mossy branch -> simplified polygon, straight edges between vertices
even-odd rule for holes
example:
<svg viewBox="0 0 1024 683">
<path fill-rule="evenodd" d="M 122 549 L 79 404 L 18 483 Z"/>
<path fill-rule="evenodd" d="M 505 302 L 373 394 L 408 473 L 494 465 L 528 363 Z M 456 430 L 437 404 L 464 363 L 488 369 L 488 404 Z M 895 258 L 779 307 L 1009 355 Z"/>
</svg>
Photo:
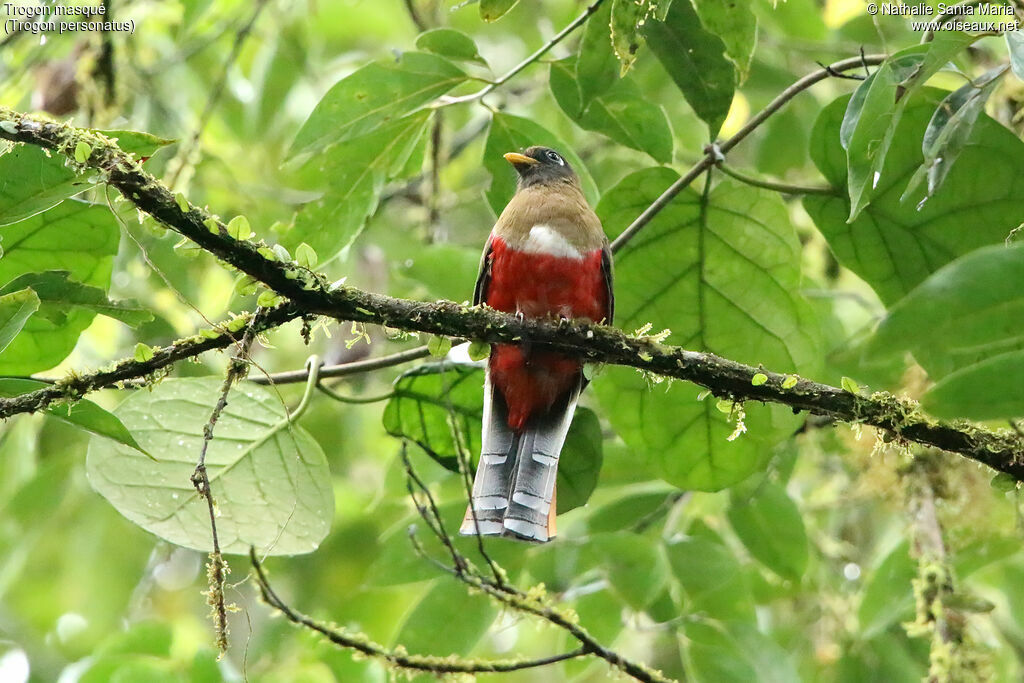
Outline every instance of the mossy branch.
<svg viewBox="0 0 1024 683">
<path fill-rule="evenodd" d="M 196 357 L 208 351 L 222 349 L 238 342 L 241 338 L 243 329 L 249 326 L 257 333 L 271 329 L 304 315 L 303 311 L 293 306 L 287 304 L 268 310 L 253 318 L 252 314 L 241 315 L 191 337 L 179 340 L 165 347 L 151 349 L 152 356 L 145 360 L 128 358 L 115 362 L 109 368 L 86 374 L 71 373 L 47 387 L 28 393 L 0 400 L 0 420 L 17 414 L 39 412 L 54 403 L 64 401 L 73 402 L 96 390 L 118 386 L 120 383 L 152 376 L 178 362 Z"/>
<path fill-rule="evenodd" d="M 406 331 L 493 342 L 514 343 L 526 338 L 591 361 L 621 365 L 698 384 L 724 399 L 777 403 L 842 421 L 873 426 L 893 437 L 958 453 L 1024 482 L 1024 439 L 1009 430 L 993 430 L 964 421 L 943 423 L 926 416 L 915 402 L 882 392 L 866 396 L 806 379 L 795 380 L 789 375 L 743 364 L 711 354 L 688 351 L 644 337 L 633 337 L 611 327 L 576 323 L 556 324 L 542 320 L 522 320 L 490 309 L 447 302 L 427 303 L 394 298 L 349 287 L 331 287 L 324 276 L 290 262 L 279 261 L 265 245 L 232 238 L 223 223 L 204 210 L 174 197 L 168 189 L 110 141 L 95 133 L 0 108 L 0 137 L 52 149 L 74 158 L 76 143 L 85 142 L 92 150 L 84 165 L 101 171 L 106 181 L 145 212 L 224 261 L 290 299 L 290 306 L 270 312 L 275 316 L 323 315 L 339 320 L 378 324 Z M 38 410 L 59 397 L 77 398 L 88 391 L 145 374 L 195 353 L 194 345 L 174 359 L 158 354 L 159 363 L 122 366 L 118 372 L 93 375 L 84 383 L 71 378 L 54 387 L 0 402 L 0 417 Z M 227 346 L 209 339 L 209 349 Z"/>
<path fill-rule="evenodd" d="M 500 673 L 536 668 L 587 655 L 584 648 L 539 659 L 494 661 L 484 661 L 461 658 L 455 656 L 443 657 L 409 654 L 400 648 L 388 649 L 372 641 L 361 633 L 352 633 L 344 629 L 321 623 L 294 609 L 282 600 L 272 588 L 262 565 L 252 548 L 250 555 L 258 587 L 264 600 L 272 607 L 280 612 L 291 622 L 319 633 L 336 645 L 353 650 L 363 655 L 385 661 L 395 667 L 406 670 L 428 672 L 439 675 L 449 674 Z"/>
</svg>

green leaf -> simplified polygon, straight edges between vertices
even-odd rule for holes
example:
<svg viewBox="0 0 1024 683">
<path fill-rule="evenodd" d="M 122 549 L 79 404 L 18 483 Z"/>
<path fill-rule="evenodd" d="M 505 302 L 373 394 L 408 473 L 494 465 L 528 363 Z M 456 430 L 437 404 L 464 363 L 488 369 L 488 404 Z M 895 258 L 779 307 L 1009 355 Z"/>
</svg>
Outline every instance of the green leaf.
<svg viewBox="0 0 1024 683">
<path fill-rule="evenodd" d="M 459 437 L 472 458 L 478 458 L 480 449 L 480 424 L 483 406 L 483 373 L 475 365 L 441 362 L 424 364 L 402 374 L 394 384 L 394 395 L 388 402 L 382 418 L 385 430 L 393 436 L 410 440 L 445 468 L 458 473 L 458 459 L 455 438 Z M 453 434 L 452 426 L 458 429 L 458 434 Z"/>
<path fill-rule="evenodd" d="M 138 443 L 131 433 L 117 417 L 89 400 L 81 399 L 71 404 L 50 405 L 46 410 L 47 414 L 81 429 L 107 438 L 149 455 Z M 0 397 L 9 398 L 49 387 L 47 383 L 34 380 L 18 378 L 0 378 Z"/>
<path fill-rule="evenodd" d="M 120 149 L 134 156 L 144 159 L 152 158 L 161 148 L 176 142 L 175 140 L 163 138 L 144 132 L 125 130 L 104 130 L 95 132 L 102 134 L 117 144 Z"/>
<path fill-rule="evenodd" d="M 38 295 L 31 289 L 27 288 L 12 292 L 4 294 L 0 289 L 0 354 L 21 331 L 29 318 L 38 310 L 40 303 Z"/>
<path fill-rule="evenodd" d="M 849 392 L 847 393 L 856 394 L 860 393 L 860 387 L 858 383 L 854 380 L 848 377 L 842 376 L 840 384 L 843 390 Z"/>
<path fill-rule="evenodd" d="M 796 504 L 786 493 L 784 487 L 772 482 L 766 482 L 759 486 L 751 499 L 744 500 L 735 495 L 731 497 L 727 515 L 730 523 L 739 538 L 754 557 L 781 577 L 799 582 L 806 570 L 808 559 L 808 541 L 802 517 Z"/>
<path fill-rule="evenodd" d="M 94 170 L 81 174 L 64 165 L 64 156 L 29 145 L 19 145 L 4 154 L 0 154 L 0 178 L 5 179 L 0 185 L 0 226 L 17 222 L 51 208 L 63 200 L 93 186 L 88 178 L 96 176 Z M 126 152 L 147 156 L 152 155 L 158 148 L 171 142 L 151 135 L 129 131 L 94 131 L 118 139 L 119 146 Z"/>
<path fill-rule="evenodd" d="M 734 94 L 736 79 L 735 67 L 725 56 L 726 46 L 718 36 L 704 29 L 691 2 L 673 2 L 664 21 L 650 20 L 644 24 L 643 30 L 648 45 L 695 112 L 708 125 L 711 139 L 716 137 L 730 109 Z"/>
<path fill-rule="evenodd" d="M 911 582 L 916 574 L 916 563 L 910 558 L 908 542 L 904 541 L 893 548 L 874 570 L 867 579 L 857 613 L 861 637 L 867 640 L 880 634 L 894 624 L 912 617 L 914 600 Z"/>
<path fill-rule="evenodd" d="M 110 211 L 105 206 L 95 206 L 73 201 L 67 201 L 47 211 L 10 225 L 0 227 L 5 252 L 0 261 L 0 283 L 7 283 L 25 274 L 41 272 L 56 268 L 68 271 L 70 278 L 84 285 L 104 289 L 108 286 L 114 257 L 119 244 L 119 230 Z M 0 359 L 0 374 L 23 375 L 48 369 L 60 363 L 73 349 L 81 332 L 90 324 L 95 314 L 89 310 L 81 308 L 69 311 L 63 324 L 56 324 L 45 315 L 35 315 L 27 321 L 22 332 L 7 348 Z M 40 313 L 45 313 L 48 305 L 41 301 Z"/>
<path fill-rule="evenodd" d="M 244 215 L 238 215 L 231 219 L 227 225 L 226 229 L 229 236 L 236 240 L 245 240 L 252 236 L 253 233 L 248 220 Z"/>
<path fill-rule="evenodd" d="M 446 58 L 462 61 L 474 62 L 486 66 L 486 62 L 481 56 L 475 43 L 472 38 L 460 31 L 448 28 L 435 28 L 418 35 L 415 46 L 421 50 L 433 53 Z"/>
<path fill-rule="evenodd" d="M 590 498 L 597 485 L 603 460 L 603 438 L 599 419 L 593 411 L 584 407 L 577 407 L 566 440 L 563 452 L 559 459 L 557 474 L 557 513 L 561 514 L 585 505 Z"/>
<path fill-rule="evenodd" d="M 1015 31 L 1009 31 L 1005 33 L 1005 37 L 1010 58 L 1010 65 L 1014 73 L 1019 79 L 1024 80 L 1024 30 L 1019 29 Z"/>
<path fill-rule="evenodd" d="M 869 202 L 882 178 L 886 158 L 906 106 L 927 79 L 945 65 L 950 58 L 969 44 L 974 39 L 966 33 L 943 31 L 937 33 L 932 42 L 907 48 L 896 53 L 888 59 L 860 85 L 851 98 L 841 126 L 840 139 L 847 154 L 848 176 L 848 191 L 851 206 L 848 221 L 852 222 Z"/>
<path fill-rule="evenodd" d="M 753 681 L 777 682 L 781 683 L 799 681 L 800 677 L 792 661 L 792 655 L 773 640 L 760 632 L 755 625 L 743 622 L 723 622 L 707 620 L 685 622 L 682 629 L 681 646 L 688 676 L 698 683 L 747 683 Z"/>
<path fill-rule="evenodd" d="M 554 148 L 570 163 L 580 179 L 584 194 L 591 204 L 596 204 L 598 196 L 597 187 L 582 161 L 570 146 L 532 120 L 502 113 L 496 113 L 492 116 L 484 151 L 483 165 L 491 173 L 491 183 L 486 193 L 490 205 L 495 214 L 500 214 L 515 192 L 516 172 L 503 158 L 504 153 L 520 150 L 533 145 L 541 145 Z"/>
<path fill-rule="evenodd" d="M 682 590 L 684 597 L 685 614 L 703 613 L 712 618 L 755 622 L 754 606 L 748 583 L 739 563 L 724 545 L 704 537 L 690 537 L 665 546 L 672 571 Z"/>
<path fill-rule="evenodd" d="M 444 58 L 428 53 L 406 52 L 397 60 L 382 60 L 368 64 L 335 84 L 321 100 L 297 134 L 288 156 L 295 160 L 313 153 L 320 154 L 325 147 L 334 143 L 341 143 L 376 131 L 382 126 L 414 112 L 464 81 L 466 77 L 463 71 Z M 367 144 L 357 149 L 361 155 L 377 148 Z M 350 156 L 345 161 L 360 165 L 358 156 Z"/>
<path fill-rule="evenodd" d="M 296 263 L 301 267 L 308 268 L 312 268 L 317 264 L 318 258 L 315 250 L 309 245 L 302 241 L 300 244 L 296 246 L 295 253 Z"/>
<path fill-rule="evenodd" d="M 146 362 L 150 360 L 154 357 L 154 349 L 147 344 L 140 342 L 135 345 L 133 355 L 134 359 L 139 362 Z"/>
<path fill-rule="evenodd" d="M 41 148 L 21 144 L 0 156 L 0 176 L 4 181 L 0 186 L 0 225 L 6 225 L 26 219 L 54 206 L 63 200 L 92 186 L 87 179 L 88 175 L 80 175 L 64 165 L 62 160 L 45 154 Z"/>
<path fill-rule="evenodd" d="M 743 82 L 748 74 L 756 43 L 757 31 L 757 20 L 752 11 L 749 0 L 735 0 L 731 2 L 723 2 L 719 0 L 691 0 L 703 27 L 720 38 L 725 46 L 725 54 L 736 67 L 737 79 L 739 83 Z"/>
<path fill-rule="evenodd" d="M 893 306 L 865 348 L 865 356 L 871 359 L 898 357 L 909 350 L 933 378 L 942 378 L 959 369 L 970 368 L 1001 354 L 1024 349 L 1024 333 L 1015 322 L 1024 314 L 1024 293 L 1018 285 L 1024 277 L 1024 245 L 1016 244 L 1009 247 L 999 244 L 978 249 L 942 267 Z M 980 386 L 982 397 L 992 394 Z M 1003 398 L 1012 402 L 1012 395 Z"/>
<path fill-rule="evenodd" d="M 561 109 L 582 128 L 604 134 L 616 142 L 647 153 L 658 162 L 671 163 L 674 143 L 667 116 L 661 106 L 643 97 L 638 87 L 629 80 L 618 80 L 605 92 L 592 98 L 586 110 L 580 97 L 577 76 L 573 71 L 575 60 L 568 58 L 551 64 L 549 82 L 553 94 Z"/>
<path fill-rule="evenodd" d="M 483 407 L 483 370 L 476 365 L 443 362 L 425 364 L 406 372 L 394 383 L 394 394 L 384 410 L 383 424 L 386 431 L 393 436 L 410 440 L 442 466 L 453 472 L 459 472 L 455 438 L 465 445 L 472 463 L 479 459 L 481 426 Z M 603 459 L 603 447 L 599 419 L 590 409 L 579 407 L 575 414 L 560 457 L 557 478 L 557 509 L 560 514 L 585 504 L 596 486 Z"/>
<path fill-rule="evenodd" d="M 621 65 L 620 75 L 625 75 L 634 64 L 641 42 L 640 27 L 652 11 L 655 3 L 650 0 L 612 0 L 611 4 L 610 27 L 610 36 L 613 49 Z"/>
<path fill-rule="evenodd" d="M 925 198 L 933 196 L 945 179 L 964 146 L 968 143 L 979 114 L 984 110 L 985 104 L 1005 71 L 1002 66 L 989 71 L 985 75 L 949 94 L 936 109 L 925 131 L 922 143 L 924 162 L 911 179 L 900 200 L 905 202 L 917 189 L 921 181 L 927 178 L 927 190 Z"/>
<path fill-rule="evenodd" d="M 1007 234 L 1021 223 L 1020 197 L 1024 195 L 1024 142 L 984 114 L 980 115 L 969 141 L 963 148 L 941 191 L 921 206 L 899 201 L 909 178 L 923 162 L 921 149 L 924 132 L 938 103 L 946 93 L 925 88 L 907 107 L 894 134 L 881 177 L 870 204 L 852 224 L 845 221 L 850 212 L 850 201 L 844 197 L 806 196 L 803 204 L 840 262 L 866 281 L 886 304 L 894 303 L 946 263 L 981 246 L 1003 241 Z M 829 104 L 820 114 L 811 136 L 811 158 L 833 186 L 844 188 L 847 161 L 839 142 L 840 125 L 847 102 L 845 96 Z M 971 230 L 964 229 L 964 216 L 971 216 Z"/>
<path fill-rule="evenodd" d="M 80 140 L 75 144 L 74 155 L 75 161 L 81 164 L 84 164 L 92 154 L 92 147 L 86 142 Z"/>
<path fill-rule="evenodd" d="M 487 22 L 493 22 L 498 20 L 513 8 L 517 4 L 519 0 L 479 0 L 479 10 L 481 19 Z"/>
<path fill-rule="evenodd" d="M 217 523 L 222 550 L 228 553 L 246 553 L 251 545 L 261 554 L 287 555 L 314 551 L 328 531 L 334 511 L 330 474 L 323 451 L 305 429 L 289 422 L 280 398 L 260 386 L 246 384 L 232 391 L 227 407 L 219 419 L 206 458 L 211 487 L 219 512 Z M 91 485 L 128 519 L 172 543 L 204 551 L 211 548 L 209 518 L 206 502 L 198 497 L 190 481 L 202 443 L 204 427 L 220 395 L 222 378 L 167 379 L 150 391 L 131 394 L 114 412 L 157 462 L 141 458 L 135 451 L 98 440 L 91 441 L 85 466 Z"/>
<path fill-rule="evenodd" d="M 51 270 L 46 272 L 25 274 L 15 278 L 0 288 L 0 295 L 26 287 L 35 291 L 41 303 L 39 315 L 59 326 L 65 323 L 70 312 L 76 310 L 86 310 L 112 318 L 133 327 L 153 320 L 153 314 L 133 300 L 111 301 L 102 289 L 70 280 L 70 272 L 62 270 Z"/>
<path fill-rule="evenodd" d="M 396 636 L 394 645 L 404 647 L 409 653 L 440 656 L 449 654 L 466 655 L 485 633 L 497 614 L 497 608 L 492 602 L 470 591 L 460 582 L 448 577 L 442 577 L 429 589 L 412 610 Z"/>
<path fill-rule="evenodd" d="M 921 404 L 929 413 L 941 418 L 966 418 L 980 420 L 1020 417 L 1024 414 L 1024 398 L 1021 393 L 1024 386 L 1024 350 L 1015 350 L 995 356 L 958 370 L 942 378 L 922 397 Z"/>
<path fill-rule="evenodd" d="M 669 568 L 660 542 L 631 532 L 624 531 L 594 535 L 590 541 L 601 559 L 599 565 L 606 575 L 613 590 L 623 601 L 635 610 L 642 610 L 655 600 L 667 584 L 669 577 Z"/>
<path fill-rule="evenodd" d="M 584 27 L 583 34 L 575 61 L 575 71 L 580 103 L 579 110 L 585 112 L 594 99 L 609 89 L 619 77 L 619 62 L 612 48 L 610 32 L 610 21 L 612 2 L 605 1 L 595 14 L 590 17 Z"/>
<path fill-rule="evenodd" d="M 706 202 L 693 190 L 684 190 L 616 256 L 616 324 L 626 330 L 636 329 L 647 323 L 673 330 L 669 342 L 694 350 L 709 351 L 743 362 L 813 375 L 820 357 L 814 313 L 800 295 L 800 246 L 784 205 L 776 195 L 724 180 L 710 192 Z M 790 435 L 796 423 L 791 411 L 750 404 L 746 406 L 747 433 L 732 442 L 726 440 L 736 428 L 712 401 L 697 401 L 698 390 L 690 385 L 651 389 L 637 371 L 617 367 L 608 369 L 595 381 L 595 388 L 614 429 L 639 456 L 649 457 L 664 480 L 685 489 L 718 490 L 741 480 L 763 463 L 773 444 Z M 623 229 L 679 176 L 669 169 L 648 169 L 628 176 L 605 194 L 597 213 L 612 236 Z"/>
<path fill-rule="evenodd" d="M 292 249 L 305 242 L 320 256 L 322 264 L 329 261 L 354 242 L 362 230 L 368 217 L 375 212 L 385 181 L 409 174 L 409 159 L 418 155 L 422 158 L 424 135 L 430 120 L 430 112 L 423 111 L 382 126 L 379 130 L 364 136 L 330 145 L 312 160 L 318 175 L 326 185 L 326 189 L 322 197 L 303 206 L 297 213 L 291 227 L 282 237 L 282 244 Z"/>
</svg>

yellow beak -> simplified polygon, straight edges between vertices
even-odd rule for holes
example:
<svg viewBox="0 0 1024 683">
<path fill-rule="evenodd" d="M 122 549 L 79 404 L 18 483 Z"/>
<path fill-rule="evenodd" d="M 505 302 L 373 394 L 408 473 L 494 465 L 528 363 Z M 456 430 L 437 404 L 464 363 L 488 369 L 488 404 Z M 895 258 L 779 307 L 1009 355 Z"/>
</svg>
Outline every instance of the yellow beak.
<svg viewBox="0 0 1024 683">
<path fill-rule="evenodd" d="M 523 165 L 535 165 L 540 163 L 536 160 L 520 153 L 512 152 L 504 154 L 505 159 L 514 166 Z"/>
</svg>

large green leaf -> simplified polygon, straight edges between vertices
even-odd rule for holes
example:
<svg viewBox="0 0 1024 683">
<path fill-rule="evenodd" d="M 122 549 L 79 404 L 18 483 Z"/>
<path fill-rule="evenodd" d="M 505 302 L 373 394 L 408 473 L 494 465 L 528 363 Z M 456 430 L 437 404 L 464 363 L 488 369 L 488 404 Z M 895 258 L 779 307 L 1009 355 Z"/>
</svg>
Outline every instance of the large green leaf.
<svg viewBox="0 0 1024 683">
<path fill-rule="evenodd" d="M 0 354 L 21 331 L 29 318 L 38 310 L 40 303 L 39 297 L 32 289 L 26 288 L 14 291 L 12 287 L 8 294 L 0 291 Z"/>
<path fill-rule="evenodd" d="M 643 97 L 638 87 L 627 79 L 616 80 L 607 91 L 593 97 L 585 108 L 580 96 L 580 89 L 575 71 L 577 61 L 571 57 L 551 64 L 549 83 L 556 100 L 564 112 L 582 128 L 602 133 L 618 143 L 647 153 L 658 162 L 671 163 L 673 151 L 673 138 L 667 117 L 661 106 Z"/>
<path fill-rule="evenodd" d="M 669 578 L 669 568 L 661 542 L 635 533 L 624 531 L 592 536 L 591 541 L 600 558 L 599 566 L 606 575 L 613 590 L 626 604 L 636 610 L 642 610 L 652 603 L 666 586 Z"/>
<path fill-rule="evenodd" d="M 395 644 L 414 654 L 431 655 L 467 654 L 485 633 L 497 614 L 497 607 L 484 596 L 468 590 L 464 584 L 451 577 L 443 577 L 432 586 L 414 607 L 395 638 Z"/>
<path fill-rule="evenodd" d="M 0 262 L 0 283 L 6 283 L 23 275 L 57 269 L 67 271 L 72 279 L 85 285 L 105 290 L 109 283 L 113 259 L 118 247 L 119 231 L 113 216 L 107 207 L 84 204 L 71 199 L 49 210 L 13 224 L 0 227 L 4 255 Z M 90 324 L 95 314 L 84 307 L 69 311 L 61 324 L 53 322 L 51 306 L 43 301 L 38 314 L 29 319 L 20 335 L 8 346 L 0 360 L 0 374 L 21 375 L 48 369 L 60 363 L 73 349 L 81 332 Z"/>
<path fill-rule="evenodd" d="M 743 499 L 735 494 L 731 499 L 727 514 L 730 523 L 737 535 L 753 556 L 778 575 L 793 581 L 799 581 L 805 572 L 808 560 L 808 540 L 800 511 L 781 485 L 771 482 L 766 482 L 759 487 L 751 498 Z"/>
<path fill-rule="evenodd" d="M 997 66 L 975 81 L 968 83 L 947 96 L 936 109 L 925 131 L 922 143 L 924 162 L 907 185 L 901 200 L 905 199 L 914 193 L 921 181 L 927 179 L 926 198 L 930 198 L 941 186 L 964 146 L 968 141 L 979 114 L 984 110 L 985 105 L 1005 71 Z"/>
<path fill-rule="evenodd" d="M 672 571 L 683 592 L 685 612 L 689 614 L 703 614 L 715 619 L 736 620 L 754 623 L 756 618 L 753 601 L 747 580 L 737 560 L 725 545 L 703 537 L 691 537 L 668 544 L 666 550 Z"/>
<path fill-rule="evenodd" d="M 415 111 L 465 80 L 465 73 L 446 59 L 430 53 L 406 52 L 398 60 L 381 60 L 362 67 L 333 86 L 319 102 L 296 136 L 291 148 L 290 157 L 305 156 L 332 143 L 343 142 L 373 132 L 382 126 Z M 363 153 L 374 148 L 362 147 Z"/>
<path fill-rule="evenodd" d="M 746 78 L 753 56 L 757 34 L 757 19 L 753 13 L 749 0 L 734 0 L 730 2 L 723 2 L 719 0 L 692 0 L 701 23 L 708 31 L 718 36 L 725 45 L 725 54 L 736 67 L 738 81 L 742 83 Z"/>
<path fill-rule="evenodd" d="M 38 296 L 42 304 L 40 314 L 59 326 L 66 321 L 68 313 L 74 310 L 83 309 L 115 319 L 134 327 L 154 319 L 152 313 L 133 300 L 111 301 L 102 289 L 82 284 L 69 279 L 70 272 L 61 270 L 52 270 L 40 273 L 30 273 L 17 277 L 0 288 L 0 295 L 29 286 Z"/>
<path fill-rule="evenodd" d="M 316 170 L 326 189 L 320 198 L 303 206 L 297 213 L 292 226 L 282 237 L 282 243 L 292 251 L 303 242 L 313 247 L 322 264 L 330 260 L 358 237 L 370 215 L 376 210 L 381 192 L 387 180 L 407 175 L 418 165 L 409 161 L 418 154 L 422 159 L 424 136 L 431 114 L 423 111 L 382 126 L 377 130 L 364 136 L 329 145 L 322 153 L 315 156 L 310 163 Z"/>
<path fill-rule="evenodd" d="M 63 155 L 49 153 L 35 146 L 19 145 L 4 154 L 0 154 L 0 226 L 20 221 L 52 207 L 61 201 L 92 186 L 90 180 L 67 166 Z M 132 131 L 97 131 L 116 141 L 122 150 L 143 157 L 152 156 L 159 148 L 172 142 L 149 134 Z"/>
<path fill-rule="evenodd" d="M 922 397 L 921 402 L 927 411 L 940 418 L 965 418 L 985 420 L 1024 416 L 1024 350 L 1019 349 L 994 356 L 960 369 L 942 378 Z M 1016 322 L 1011 319 L 1006 324 Z"/>
<path fill-rule="evenodd" d="M 777 643 L 759 631 L 755 625 L 743 622 L 722 622 L 710 620 L 685 622 L 682 630 L 681 647 L 688 674 L 697 683 L 752 683 L 756 682 L 775 683 L 793 683 L 801 680 L 789 654 Z"/>
<path fill-rule="evenodd" d="M 922 205 L 914 206 L 920 195 L 900 201 L 909 178 L 924 161 L 921 150 L 924 132 L 944 93 L 927 88 L 908 104 L 894 135 L 869 206 L 852 223 L 846 223 L 851 207 L 847 197 L 807 196 L 804 205 L 840 262 L 865 280 L 886 304 L 892 304 L 946 263 L 981 246 L 1001 241 L 1024 220 L 1024 209 L 1019 197 L 1024 196 L 1024 143 L 998 123 L 981 113 L 955 165 L 951 168 L 943 187 Z M 846 182 L 846 155 L 839 142 L 840 127 L 848 97 L 842 97 L 829 104 L 820 114 L 811 135 L 811 158 L 832 185 L 842 189 Z"/>
<path fill-rule="evenodd" d="M 446 469 L 458 472 L 457 439 L 467 449 L 469 458 L 475 463 L 479 456 L 483 397 L 483 371 L 474 365 L 445 362 L 422 365 L 403 374 L 395 383 L 394 396 L 388 403 L 383 416 L 384 429 L 391 435 L 410 440 Z M 557 477 L 557 510 L 560 514 L 585 504 L 596 486 L 603 459 L 602 438 L 599 420 L 590 409 L 578 407 L 572 423 L 559 462 Z"/>
<path fill-rule="evenodd" d="M 673 2 L 664 21 L 650 20 L 644 24 L 643 31 L 648 45 L 698 116 L 708 125 L 711 139 L 716 137 L 732 103 L 736 79 L 735 66 L 725 57 L 726 47 L 721 38 L 703 28 L 691 2 Z"/>
<path fill-rule="evenodd" d="M 63 404 L 53 404 L 47 407 L 45 413 L 86 431 L 103 436 L 145 453 L 130 432 L 116 416 L 87 399 L 80 399 L 73 403 Z M 0 396 L 9 398 L 48 387 L 47 383 L 35 380 L 19 378 L 0 378 Z"/>
<path fill-rule="evenodd" d="M 840 132 L 840 139 L 847 154 L 848 176 L 848 190 L 851 206 L 848 220 L 853 221 L 868 203 L 881 178 L 887 154 L 906 106 L 923 83 L 946 63 L 948 59 L 968 45 L 972 39 L 968 34 L 945 31 L 938 33 L 934 41 L 901 50 L 888 59 L 859 86 L 849 101 Z"/>
<path fill-rule="evenodd" d="M 709 351 L 747 363 L 813 375 L 819 359 L 817 324 L 812 311 L 800 294 L 800 245 L 779 197 L 725 180 L 711 191 L 706 202 L 694 190 L 683 191 L 616 256 L 616 324 L 629 331 L 649 323 L 673 331 L 668 341 L 695 350 Z M 633 369 L 607 368 L 594 385 L 614 428 L 639 457 L 650 459 L 666 481 L 687 489 L 716 490 L 738 482 L 763 463 L 774 443 L 791 433 L 797 422 L 790 411 L 758 405 L 746 405 L 746 434 L 728 442 L 735 427 L 711 400 L 697 401 L 697 388 L 677 385 L 669 391 L 651 386 Z M 628 176 L 604 196 L 597 212 L 612 235 L 622 230 L 679 176 L 669 169 L 648 169 Z"/>
<path fill-rule="evenodd" d="M 246 553 L 251 545 L 261 554 L 287 555 L 314 551 L 329 530 L 334 508 L 329 469 L 322 449 L 305 429 L 290 423 L 279 398 L 260 386 L 247 384 L 232 391 L 227 406 L 219 419 L 205 459 L 213 495 L 218 507 L 217 527 L 222 550 L 229 553 Z M 167 379 L 151 391 L 132 394 L 114 412 L 156 462 L 127 447 L 93 439 L 85 461 L 90 484 L 127 518 L 151 532 L 178 545 L 205 551 L 211 549 L 209 512 L 205 501 L 198 497 L 190 481 L 200 451 L 205 426 L 220 395 L 222 378 Z"/>
<path fill-rule="evenodd" d="M 865 349 L 865 355 L 872 360 L 901 355 L 909 350 L 934 379 L 941 378 L 957 370 L 976 365 L 999 354 L 1024 349 L 1024 331 L 1018 323 L 1024 313 L 1024 290 L 1019 286 L 1024 280 L 1024 245 L 1018 244 L 1009 247 L 999 244 L 978 249 L 944 266 L 893 305 Z"/>
<path fill-rule="evenodd" d="M 516 172 L 503 158 L 503 154 L 519 150 L 534 145 L 542 145 L 556 149 L 572 166 L 579 177 L 584 193 L 591 204 L 596 203 L 598 196 L 597 187 L 582 161 L 571 147 L 532 120 L 502 113 L 495 113 L 492 118 L 485 147 L 483 163 L 493 178 L 486 194 L 492 210 L 499 215 L 514 194 L 516 185 Z"/>
</svg>

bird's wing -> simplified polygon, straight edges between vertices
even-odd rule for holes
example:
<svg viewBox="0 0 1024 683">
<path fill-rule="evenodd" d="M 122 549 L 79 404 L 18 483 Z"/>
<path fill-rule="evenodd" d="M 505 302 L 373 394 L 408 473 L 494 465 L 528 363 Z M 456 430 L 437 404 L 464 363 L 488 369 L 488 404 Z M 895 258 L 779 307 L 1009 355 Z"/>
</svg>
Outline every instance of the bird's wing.
<svg viewBox="0 0 1024 683">
<path fill-rule="evenodd" d="M 612 325 L 614 316 L 614 298 L 612 253 L 607 240 L 602 250 L 602 258 L 601 269 L 605 284 L 607 296 L 607 300 L 605 320 L 605 324 Z"/>
<path fill-rule="evenodd" d="M 488 237 L 487 241 L 482 254 L 478 276 L 475 284 L 473 300 L 473 305 L 479 305 L 486 302 L 488 290 L 491 278 L 492 235 Z"/>
</svg>

